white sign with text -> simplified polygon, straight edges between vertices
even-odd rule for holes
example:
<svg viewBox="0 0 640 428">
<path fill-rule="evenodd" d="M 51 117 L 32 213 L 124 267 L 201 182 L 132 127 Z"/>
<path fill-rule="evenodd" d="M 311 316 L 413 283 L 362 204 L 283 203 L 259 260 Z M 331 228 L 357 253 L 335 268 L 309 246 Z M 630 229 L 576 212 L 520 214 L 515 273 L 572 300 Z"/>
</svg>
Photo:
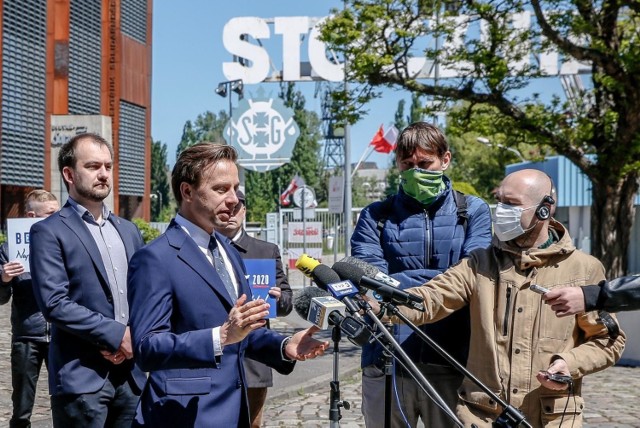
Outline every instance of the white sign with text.
<svg viewBox="0 0 640 428">
<path fill-rule="evenodd" d="M 306 236 L 306 243 L 322 243 L 322 222 L 288 222 L 288 243 L 303 243 L 303 240 Z"/>
<path fill-rule="evenodd" d="M 44 219 L 42 218 L 11 218 L 7 220 L 7 236 L 8 252 L 7 256 L 9 261 L 17 261 L 21 262 L 25 269 L 25 272 L 30 272 L 30 265 L 29 260 L 30 250 L 29 245 L 30 229 L 32 225 Z"/>
</svg>

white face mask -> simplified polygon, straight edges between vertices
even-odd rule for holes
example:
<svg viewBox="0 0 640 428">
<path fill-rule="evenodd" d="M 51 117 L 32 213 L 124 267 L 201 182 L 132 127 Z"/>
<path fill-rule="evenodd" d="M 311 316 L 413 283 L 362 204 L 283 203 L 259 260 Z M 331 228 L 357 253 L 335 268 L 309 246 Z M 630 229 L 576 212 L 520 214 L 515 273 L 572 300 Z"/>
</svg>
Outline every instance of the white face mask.
<svg viewBox="0 0 640 428">
<path fill-rule="evenodd" d="M 512 240 L 522 235 L 527 231 L 523 229 L 521 222 L 522 212 L 536 207 L 536 205 L 526 208 L 518 207 L 502 203 L 498 203 L 496 207 L 495 213 L 493 221 L 495 235 L 499 240 L 504 242 Z"/>
</svg>

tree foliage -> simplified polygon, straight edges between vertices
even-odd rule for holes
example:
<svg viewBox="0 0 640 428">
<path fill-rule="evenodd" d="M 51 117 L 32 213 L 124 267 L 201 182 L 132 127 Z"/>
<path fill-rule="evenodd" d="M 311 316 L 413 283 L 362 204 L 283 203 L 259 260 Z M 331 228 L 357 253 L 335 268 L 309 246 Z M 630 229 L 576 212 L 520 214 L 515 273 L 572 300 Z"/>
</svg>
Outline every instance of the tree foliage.
<svg viewBox="0 0 640 428">
<path fill-rule="evenodd" d="M 342 53 L 348 62 L 349 80 L 361 83 L 341 100 L 343 117 L 352 121 L 362 115 L 367 102 L 378 95 L 381 86 L 398 87 L 431 98 L 433 109 L 446 110 L 452 101 L 463 100 L 470 117 L 477 106 L 489 106 L 496 111 L 495 120 L 511 127 L 509 144 L 529 144 L 566 156 L 592 181 L 592 253 L 602 261 L 612 277 L 626 272 L 630 232 L 635 214 L 633 200 L 637 192 L 640 167 L 640 76 L 639 2 L 580 0 L 427 1 L 419 0 L 346 0 L 346 6 L 325 23 L 322 38 L 334 49 Z M 559 78 L 549 76 L 535 59 L 552 59 L 556 51 L 565 68 L 580 63 L 587 65 L 589 73 L 582 76 L 588 82 L 573 87 L 575 96 L 566 99 L 556 94 L 536 93 L 535 87 L 545 88 Z M 440 79 L 421 79 L 409 56 L 423 56 L 427 60 L 422 70 L 440 70 Z M 445 78 L 442 72 L 455 66 L 459 71 L 455 78 Z M 528 21 L 520 18 L 531 16 L 531 25 L 517 25 Z"/>
<path fill-rule="evenodd" d="M 224 127 L 228 121 L 229 117 L 228 112 L 221 110 L 217 115 L 209 111 L 203 113 L 198 115 L 194 122 L 188 121 L 184 124 L 181 140 L 177 148 L 176 159 L 184 149 L 199 142 L 205 142 L 224 143 L 223 133 Z"/>
<path fill-rule="evenodd" d="M 167 221 L 167 217 L 161 214 L 167 213 L 167 209 L 170 205 L 171 199 L 171 192 L 169 180 L 169 174 L 167 158 L 167 145 L 158 141 L 152 142 L 151 153 L 151 192 L 154 196 L 151 201 L 151 218 L 155 221 Z"/>
</svg>

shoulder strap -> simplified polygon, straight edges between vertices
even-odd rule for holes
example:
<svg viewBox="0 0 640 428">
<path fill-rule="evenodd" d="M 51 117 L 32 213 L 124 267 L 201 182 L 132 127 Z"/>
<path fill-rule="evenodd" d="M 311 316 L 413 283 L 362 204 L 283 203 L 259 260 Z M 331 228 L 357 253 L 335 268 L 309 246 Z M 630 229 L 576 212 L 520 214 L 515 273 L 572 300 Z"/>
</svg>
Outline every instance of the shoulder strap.
<svg viewBox="0 0 640 428">
<path fill-rule="evenodd" d="M 467 199 L 464 193 L 454 190 L 454 197 L 457 208 L 458 223 L 462 225 L 464 234 L 466 234 L 468 219 L 467 203 Z"/>
<path fill-rule="evenodd" d="M 465 194 L 454 189 L 454 199 L 456 204 L 457 210 L 458 223 L 462 225 L 464 234 L 466 234 L 468 220 L 467 199 Z M 382 239 L 382 234 L 385 224 L 389 217 L 391 210 L 392 200 L 393 196 L 390 196 L 383 200 L 380 209 L 381 214 L 376 224 L 379 232 L 379 238 Z"/>
<path fill-rule="evenodd" d="M 380 216 L 376 224 L 378 229 L 380 242 L 382 242 L 382 235 L 385 224 L 389 217 L 391 211 L 392 205 L 392 201 L 393 195 L 383 200 L 380 207 Z"/>
</svg>

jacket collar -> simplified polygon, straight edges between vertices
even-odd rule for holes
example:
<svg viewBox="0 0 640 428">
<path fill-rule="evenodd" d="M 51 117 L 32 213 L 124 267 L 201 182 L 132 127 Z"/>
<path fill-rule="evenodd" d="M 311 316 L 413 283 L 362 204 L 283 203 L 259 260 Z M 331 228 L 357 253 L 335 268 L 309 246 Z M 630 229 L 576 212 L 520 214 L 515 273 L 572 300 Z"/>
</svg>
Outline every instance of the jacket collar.
<svg viewBox="0 0 640 428">
<path fill-rule="evenodd" d="M 558 236 L 559 240 L 546 248 L 521 248 L 514 245 L 511 241 L 507 242 L 499 241 L 494 235 L 492 243 L 494 247 L 509 254 L 514 260 L 514 264 L 523 270 L 533 267 L 537 267 L 544 266 L 550 263 L 550 259 L 557 256 L 566 256 L 576 250 L 571 238 L 566 228 L 554 219 L 551 219 L 549 226 Z"/>
<path fill-rule="evenodd" d="M 108 278 L 104 264 L 97 245 L 87 226 L 76 209 L 68 202 L 59 212 L 61 219 L 78 238 L 87 251 L 94 265 L 104 280 L 108 283 Z M 120 218 L 110 213 L 108 220 L 115 227 L 123 242 L 128 260 L 131 258 L 136 249 L 135 244 L 130 234 L 123 229 Z"/>
<path fill-rule="evenodd" d="M 166 238 L 170 246 L 176 250 L 180 259 L 203 279 L 209 287 L 226 300 L 229 305 L 233 306 L 231 299 L 216 271 L 195 242 L 182 228 L 174 219 L 171 222 L 165 233 Z M 215 231 L 214 233 L 219 245 L 223 246 L 226 253 L 232 265 L 233 269 L 239 288 L 239 296 L 243 294 L 250 295 L 243 269 L 242 262 L 233 248 L 227 238 Z"/>
</svg>

